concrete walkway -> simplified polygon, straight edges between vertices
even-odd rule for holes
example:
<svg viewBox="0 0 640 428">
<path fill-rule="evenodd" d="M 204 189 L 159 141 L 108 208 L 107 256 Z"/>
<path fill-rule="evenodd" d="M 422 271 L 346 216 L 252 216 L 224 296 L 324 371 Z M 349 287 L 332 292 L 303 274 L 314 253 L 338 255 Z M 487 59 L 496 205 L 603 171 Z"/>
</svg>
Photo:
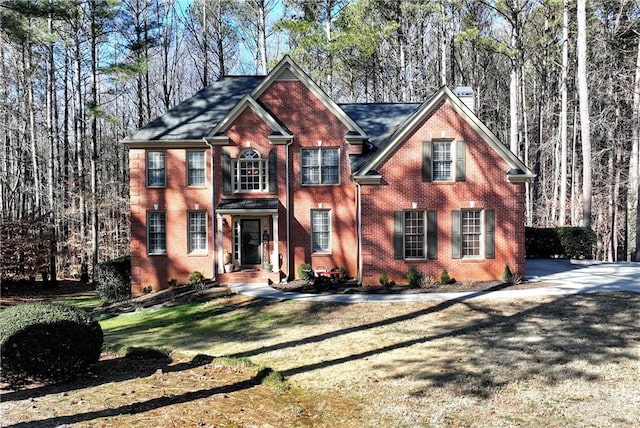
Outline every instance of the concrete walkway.
<svg viewBox="0 0 640 428">
<path fill-rule="evenodd" d="M 399 302 L 486 299 L 504 299 L 585 293 L 627 291 L 640 293 L 640 263 L 608 263 L 589 261 L 565 260 L 526 260 L 526 278 L 532 282 L 552 282 L 554 286 L 527 289 L 448 293 L 384 294 L 319 294 L 284 292 L 272 288 L 266 284 L 250 284 L 240 283 L 228 284 L 232 291 L 238 294 L 271 299 L 291 299 L 324 302 L 352 303 L 363 302 Z"/>
</svg>

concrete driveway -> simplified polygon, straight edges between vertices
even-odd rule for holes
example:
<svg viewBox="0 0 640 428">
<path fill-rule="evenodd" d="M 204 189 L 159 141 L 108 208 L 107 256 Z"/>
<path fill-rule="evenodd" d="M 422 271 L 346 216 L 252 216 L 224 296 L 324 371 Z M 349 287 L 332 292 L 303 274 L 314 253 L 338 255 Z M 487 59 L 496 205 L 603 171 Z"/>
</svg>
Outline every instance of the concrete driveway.
<svg viewBox="0 0 640 428">
<path fill-rule="evenodd" d="M 577 292 L 583 293 L 615 291 L 630 291 L 640 293 L 640 262 L 625 262 L 611 263 L 588 260 L 542 259 L 527 259 L 525 266 L 525 275 L 529 281 L 540 281 L 557 283 L 559 285 L 553 288 L 566 293 Z"/>
</svg>

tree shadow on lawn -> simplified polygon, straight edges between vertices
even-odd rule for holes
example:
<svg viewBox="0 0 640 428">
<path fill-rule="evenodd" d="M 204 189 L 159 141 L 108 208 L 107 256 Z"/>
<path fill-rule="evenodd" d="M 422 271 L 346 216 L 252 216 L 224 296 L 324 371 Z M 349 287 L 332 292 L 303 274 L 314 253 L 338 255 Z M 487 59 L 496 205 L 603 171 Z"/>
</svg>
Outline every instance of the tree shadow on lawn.
<svg viewBox="0 0 640 428">
<path fill-rule="evenodd" d="M 387 365 L 379 365 L 374 368 L 393 372 L 392 378 L 410 377 L 427 381 L 433 386 L 460 385 L 462 394 L 488 398 L 496 388 L 518 380 L 540 375 L 545 383 L 552 384 L 574 378 L 597 380 L 597 376 L 577 364 L 570 363 L 583 361 L 591 366 L 607 363 L 637 362 L 637 355 L 625 350 L 638 345 L 640 338 L 640 295 L 631 293 L 611 293 L 607 294 L 569 295 L 506 315 L 502 311 L 489 310 L 495 303 L 487 305 L 469 301 L 470 296 L 445 301 L 425 309 L 377 321 L 235 354 L 231 357 L 250 357 L 272 351 L 325 341 L 339 336 L 409 321 L 445 310 L 455 305 L 464 305 L 471 311 L 482 314 L 485 318 L 480 321 L 470 321 L 446 331 L 438 325 L 439 332 L 390 343 L 385 346 L 289 369 L 279 372 L 286 377 L 364 359 L 417 345 L 433 347 L 449 357 L 438 366 L 437 372 L 429 370 L 429 362 L 422 359 L 397 359 Z M 461 341 L 460 354 L 452 356 L 450 339 Z M 419 323 L 424 325 L 428 320 L 420 319 Z"/>
<path fill-rule="evenodd" d="M 6 393 L 0 394 L 1 401 L 5 402 L 36 398 L 51 394 L 58 394 L 114 382 L 118 382 L 151 376 L 159 370 L 164 373 L 179 372 L 188 370 L 211 363 L 214 357 L 200 354 L 195 356 L 189 361 L 171 365 L 172 358 L 157 351 L 150 351 L 143 354 L 103 359 L 99 361 L 90 368 L 89 372 L 72 381 L 61 383 L 44 385 L 33 388 L 21 389 Z"/>
<path fill-rule="evenodd" d="M 158 397 L 143 401 L 112 408 L 70 415 L 54 417 L 42 420 L 23 422 L 11 425 L 5 425 L 5 427 L 23 428 L 30 427 L 56 427 L 90 421 L 95 419 L 112 417 L 123 415 L 131 415 L 138 414 L 161 408 L 178 404 L 186 403 L 210 397 L 219 394 L 227 394 L 251 388 L 262 383 L 273 371 L 268 368 L 263 368 L 250 378 L 246 380 L 213 388 L 191 391 L 178 395 L 166 396 Z"/>
</svg>

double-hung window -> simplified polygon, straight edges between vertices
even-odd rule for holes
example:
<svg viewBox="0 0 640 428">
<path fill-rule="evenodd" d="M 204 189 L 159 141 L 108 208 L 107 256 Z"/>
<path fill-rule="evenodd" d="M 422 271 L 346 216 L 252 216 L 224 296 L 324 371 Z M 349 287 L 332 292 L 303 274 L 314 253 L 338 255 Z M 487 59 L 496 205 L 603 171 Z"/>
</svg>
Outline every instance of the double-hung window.
<svg viewBox="0 0 640 428">
<path fill-rule="evenodd" d="M 164 151 L 148 151 L 146 154 L 147 182 L 147 187 L 166 187 L 166 155 Z"/>
<path fill-rule="evenodd" d="M 187 151 L 187 182 L 188 186 L 205 186 L 205 151 Z"/>
<path fill-rule="evenodd" d="M 311 210 L 311 224 L 312 246 L 312 253 L 329 253 L 331 250 L 331 241 L 330 237 L 331 233 L 330 214 L 330 210 Z"/>
<path fill-rule="evenodd" d="M 266 161 L 261 158 L 259 153 L 251 148 L 243 151 L 235 162 L 233 175 L 235 192 L 262 192 L 267 190 L 268 183 Z"/>
<path fill-rule="evenodd" d="M 318 149 L 302 149 L 301 153 L 302 161 L 302 184 L 307 185 L 332 184 L 339 184 L 339 174 L 340 170 L 339 163 L 339 150 L 336 148 L 320 148 Z"/>
<path fill-rule="evenodd" d="M 463 210 L 461 214 L 462 238 L 462 257 L 480 257 L 481 253 L 482 222 L 481 219 L 481 211 L 477 210 Z"/>
<path fill-rule="evenodd" d="M 188 239 L 189 251 L 190 253 L 197 252 L 207 252 L 207 244 L 206 211 L 192 211 L 188 213 Z"/>
<path fill-rule="evenodd" d="M 162 254 L 166 254 L 166 212 L 162 211 L 150 211 L 147 215 L 147 240 L 148 254 L 155 255 Z"/>
<path fill-rule="evenodd" d="M 423 259 L 425 256 L 425 226 L 424 211 L 404 211 L 404 259 Z"/>
<path fill-rule="evenodd" d="M 452 143 L 449 141 L 433 141 L 433 181 L 448 181 L 452 180 Z"/>
</svg>

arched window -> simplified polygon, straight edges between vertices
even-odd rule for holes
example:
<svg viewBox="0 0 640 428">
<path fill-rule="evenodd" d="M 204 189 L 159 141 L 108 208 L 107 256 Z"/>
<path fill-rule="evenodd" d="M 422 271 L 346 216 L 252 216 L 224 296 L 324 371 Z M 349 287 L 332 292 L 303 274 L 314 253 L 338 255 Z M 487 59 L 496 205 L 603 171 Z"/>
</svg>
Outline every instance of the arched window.
<svg viewBox="0 0 640 428">
<path fill-rule="evenodd" d="M 234 190 L 237 192 L 259 192 L 266 191 L 268 185 L 266 164 L 265 160 L 261 158 L 259 153 L 253 149 L 247 149 L 240 153 L 235 163 L 235 169 L 233 174 L 234 180 Z"/>
</svg>

